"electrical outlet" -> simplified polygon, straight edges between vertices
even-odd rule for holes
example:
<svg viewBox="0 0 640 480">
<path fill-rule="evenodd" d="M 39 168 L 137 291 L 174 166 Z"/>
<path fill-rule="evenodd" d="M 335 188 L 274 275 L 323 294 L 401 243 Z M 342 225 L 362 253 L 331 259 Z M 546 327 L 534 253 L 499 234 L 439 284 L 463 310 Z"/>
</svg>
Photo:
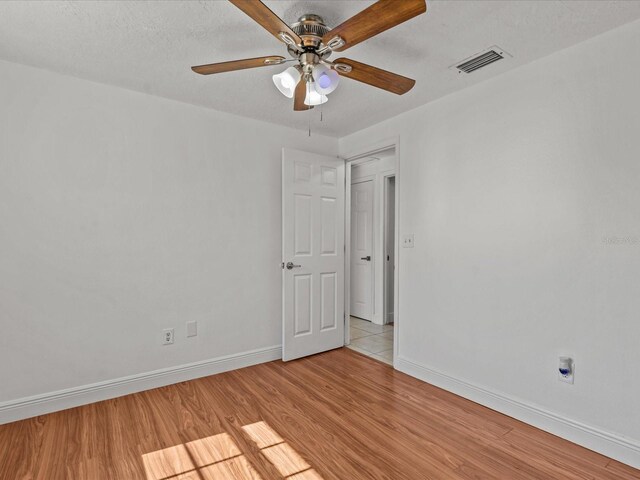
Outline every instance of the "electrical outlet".
<svg viewBox="0 0 640 480">
<path fill-rule="evenodd" d="M 402 247 L 405 248 L 413 248 L 414 246 L 414 234 L 404 234 L 402 238 Z"/>
<path fill-rule="evenodd" d="M 569 383 L 570 384 L 574 384 L 574 373 L 572 372 L 566 375 L 564 375 L 559 372 L 558 373 L 558 380 L 561 382 Z"/>
<path fill-rule="evenodd" d="M 162 344 L 165 345 L 169 345 L 174 343 L 174 330 L 175 329 L 172 328 L 168 329 L 164 329 L 163 332 L 163 339 Z"/>
<path fill-rule="evenodd" d="M 559 358 L 558 380 L 565 383 L 572 384 L 574 383 L 575 363 L 572 358 L 564 356 Z"/>
<path fill-rule="evenodd" d="M 186 322 L 186 329 L 187 335 L 185 336 L 190 337 L 197 336 L 197 322 L 195 321 L 188 321 L 190 322 Z"/>
</svg>

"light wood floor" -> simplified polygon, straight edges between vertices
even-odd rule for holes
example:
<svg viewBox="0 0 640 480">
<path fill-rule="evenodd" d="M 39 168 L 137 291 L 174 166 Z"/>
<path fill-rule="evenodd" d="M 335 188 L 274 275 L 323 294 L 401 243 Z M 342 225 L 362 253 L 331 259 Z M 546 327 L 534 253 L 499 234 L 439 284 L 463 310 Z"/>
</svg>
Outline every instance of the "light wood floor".
<svg viewBox="0 0 640 480">
<path fill-rule="evenodd" d="M 640 472 L 398 372 L 384 364 L 345 348 L 288 363 L 274 362 L 0 426 L 0 480 L 13 479 L 103 479 L 144 480 L 275 479 L 299 480 L 410 479 L 541 479 L 640 479 Z"/>
</svg>

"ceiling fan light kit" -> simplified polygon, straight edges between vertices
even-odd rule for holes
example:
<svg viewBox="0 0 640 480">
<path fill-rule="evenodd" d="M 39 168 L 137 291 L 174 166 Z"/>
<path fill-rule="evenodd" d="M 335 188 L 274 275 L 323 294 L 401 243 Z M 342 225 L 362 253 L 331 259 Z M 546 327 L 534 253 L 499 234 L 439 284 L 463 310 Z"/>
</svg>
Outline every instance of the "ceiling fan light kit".
<svg viewBox="0 0 640 480">
<path fill-rule="evenodd" d="M 304 104 L 308 106 L 315 106 L 323 104 L 328 101 L 328 97 L 325 95 L 320 93 L 314 88 L 314 84 L 308 84 L 306 96 L 305 97 Z"/>
<path fill-rule="evenodd" d="M 286 45 L 291 60 L 278 56 L 261 57 L 250 59 L 196 66 L 192 67 L 193 71 L 202 75 L 281 64 L 289 61 L 297 61 L 297 64 L 272 77 L 275 86 L 285 97 L 294 99 L 294 111 L 307 110 L 328 101 L 328 95 L 335 91 L 342 76 L 400 95 L 409 91 L 416 84 L 414 80 L 368 65 L 344 58 L 332 62 L 327 59 L 335 51 L 341 52 L 378 34 L 425 12 L 426 8 L 425 0 L 380 0 L 333 29 L 328 28 L 320 16 L 313 14 L 304 15 L 295 23 L 290 26 L 285 23 L 259 0 L 228 0 Z"/>
<path fill-rule="evenodd" d="M 296 86 L 300 80 L 301 74 L 297 68 L 293 67 L 286 68 L 286 70 L 279 74 L 273 75 L 272 79 L 277 89 L 285 96 L 289 98 L 293 98 Z"/>
<path fill-rule="evenodd" d="M 312 76 L 314 81 L 315 89 L 319 94 L 326 95 L 330 94 L 337 88 L 340 78 L 338 73 L 330 68 L 323 64 L 318 64 L 313 67 Z"/>
</svg>

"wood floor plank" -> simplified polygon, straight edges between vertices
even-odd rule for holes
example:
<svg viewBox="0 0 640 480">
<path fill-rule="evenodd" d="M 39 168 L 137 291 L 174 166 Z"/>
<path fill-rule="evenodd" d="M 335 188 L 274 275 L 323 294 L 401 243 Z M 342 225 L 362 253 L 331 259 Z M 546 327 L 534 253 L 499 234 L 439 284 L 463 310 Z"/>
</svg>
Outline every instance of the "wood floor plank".
<svg viewBox="0 0 640 480">
<path fill-rule="evenodd" d="M 612 474 L 616 475 L 615 477 L 611 477 L 607 476 L 606 478 L 614 478 L 624 480 L 631 480 L 638 479 L 638 470 L 626 465 L 616 461 L 610 460 L 605 467 L 605 470 Z"/>
<path fill-rule="evenodd" d="M 348 436 L 351 444 L 365 446 L 372 442 L 371 435 L 373 431 L 370 424 L 375 420 L 375 416 L 367 415 L 366 418 L 369 423 L 368 428 L 361 428 L 360 423 L 361 418 L 352 416 L 354 412 L 358 411 L 362 408 L 355 408 L 347 402 L 342 402 L 340 398 L 346 396 L 340 391 L 348 387 L 353 381 L 340 379 L 339 377 L 332 378 L 329 372 L 323 372 L 319 374 L 317 368 L 310 369 L 299 364 L 304 370 L 296 371 L 295 365 L 282 375 L 290 375 L 289 380 L 301 390 L 313 390 L 317 395 L 321 395 L 323 384 L 326 388 L 321 400 L 305 407 L 305 411 L 313 409 L 315 403 L 342 406 L 344 411 L 340 411 L 335 429 L 345 428 L 343 435 Z M 416 449 L 408 450 L 402 446 L 406 444 L 406 438 L 395 442 L 393 436 L 397 433 L 387 427 L 385 443 L 390 447 L 376 456 L 376 461 L 383 461 L 387 462 L 385 469 L 390 470 L 395 465 L 413 465 L 415 461 Z M 451 472 L 450 464 L 440 462 L 436 455 L 429 467 L 423 466 L 417 474 L 439 475 L 446 471 Z M 368 412 L 379 412 L 380 408 L 391 409 L 391 405 L 375 405 L 370 395 L 365 401 L 364 397 L 359 403 Z M 410 472 L 406 466 L 397 470 L 396 477 Z M 317 384 L 313 379 L 319 375 L 326 380 Z M 365 458 L 370 457 L 365 448 L 360 454 Z M 408 422 L 415 422 L 411 411 L 409 412 Z M 319 423 L 324 424 L 327 419 L 322 416 Z M 365 473 L 371 465 L 364 465 Z M 385 365 L 386 370 L 390 368 Z"/>
<path fill-rule="evenodd" d="M 326 427 L 326 425 L 334 425 L 342 423 L 340 413 L 327 410 L 323 401 L 317 399 L 311 387 L 305 391 L 296 390 L 293 385 L 287 384 L 287 390 L 282 390 L 277 386 L 285 379 L 281 371 L 274 371 L 267 364 L 253 370 L 247 378 L 236 378 L 236 382 L 259 386 L 254 391 L 259 404 L 269 406 L 261 411 L 261 417 L 306 458 L 320 456 L 326 459 L 322 473 L 328 478 L 339 478 L 334 472 L 341 472 L 345 475 L 355 475 L 357 479 L 365 467 L 363 458 L 353 451 L 349 451 L 342 462 L 336 461 L 335 449 L 345 450 L 348 445 L 347 441 L 340 432 Z M 311 404 L 313 408 L 306 408 L 309 404 L 308 395 L 317 400 Z M 312 466 L 319 467 L 310 462 Z"/>
<path fill-rule="evenodd" d="M 399 372 L 384 364 L 344 348 L 287 363 L 272 362 L 0 426 L 0 480 L 184 480 L 188 479 L 257 480 L 470 480 L 474 479 L 543 480 L 640 480 L 639 471 Z"/>
<path fill-rule="evenodd" d="M 463 464 L 471 462 L 477 471 L 485 470 L 485 479 L 490 472 L 497 473 L 509 471 L 509 478 L 516 479 L 549 478 L 541 474 L 536 476 L 534 471 L 527 472 L 526 463 L 518 458 L 496 452 L 483 456 L 483 446 L 492 443 L 502 435 L 510 430 L 510 428 L 501 428 L 496 431 L 491 432 L 492 421 L 485 424 L 479 416 L 475 415 L 475 422 L 468 420 L 460 421 L 461 417 L 469 416 L 464 412 L 458 412 L 457 419 L 452 419 L 450 413 L 451 407 L 441 402 L 449 410 L 449 414 L 439 418 L 439 413 L 432 410 L 433 403 L 438 403 L 434 397 L 427 406 L 423 401 L 421 405 L 401 401 L 395 402 L 393 407 L 386 405 L 383 398 L 378 407 L 387 412 L 387 416 L 361 416 L 359 412 L 355 413 L 361 421 L 370 425 L 361 425 L 365 431 L 372 431 L 371 423 L 383 422 L 384 434 L 392 445 L 396 443 L 390 435 L 399 433 L 404 442 L 400 441 L 399 444 L 409 441 L 416 449 L 431 452 L 440 450 L 441 455 L 433 455 L 433 458 L 447 458 L 448 468 L 458 469 L 459 475 L 467 479 Z M 335 378 L 331 383 L 331 390 L 337 392 L 342 384 Z M 431 442 L 423 446 L 423 437 L 438 438 L 438 444 Z M 357 383 L 360 379 L 353 378 L 346 382 L 347 387 Z M 464 458 L 458 452 L 460 444 L 466 446 Z M 429 422 L 422 422 L 421 415 L 427 411 Z M 393 416 L 389 415 L 391 407 L 397 415 Z M 339 398 L 331 400 L 339 404 Z M 307 377 L 305 384 L 311 384 Z M 374 400 L 374 395 L 370 395 L 370 400 Z M 503 457 L 501 465 L 499 456 Z"/>
<path fill-rule="evenodd" d="M 335 404 L 322 397 L 321 392 L 312 385 L 305 387 L 296 384 L 298 375 L 287 377 L 291 372 L 283 371 L 278 372 L 266 366 L 254 380 L 256 383 L 265 382 L 263 386 L 266 390 L 280 376 L 289 382 L 286 396 L 281 396 L 278 403 L 280 408 L 274 412 L 281 415 L 280 425 L 287 431 L 283 434 L 301 451 L 316 457 L 318 452 L 323 452 L 327 458 L 335 457 L 336 449 L 344 453 L 341 460 L 330 465 L 314 465 L 319 472 L 330 478 L 406 478 L 413 466 L 405 468 L 405 472 L 397 468 L 398 458 L 384 450 L 375 456 L 371 455 L 368 439 L 346 421 L 342 410 Z M 288 429 L 288 425 L 296 425 L 296 429 Z M 334 452 L 327 449 L 330 444 Z M 299 435 L 304 431 L 304 436 Z"/>
</svg>

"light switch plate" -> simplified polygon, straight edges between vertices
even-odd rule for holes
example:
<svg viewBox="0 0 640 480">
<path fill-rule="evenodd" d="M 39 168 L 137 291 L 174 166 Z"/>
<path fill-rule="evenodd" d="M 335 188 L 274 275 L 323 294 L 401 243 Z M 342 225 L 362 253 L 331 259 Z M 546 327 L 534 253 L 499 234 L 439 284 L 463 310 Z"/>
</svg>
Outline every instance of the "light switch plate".
<svg viewBox="0 0 640 480">
<path fill-rule="evenodd" d="M 413 248 L 414 246 L 414 234 L 404 234 L 402 238 L 402 247 L 405 248 Z"/>
</svg>

